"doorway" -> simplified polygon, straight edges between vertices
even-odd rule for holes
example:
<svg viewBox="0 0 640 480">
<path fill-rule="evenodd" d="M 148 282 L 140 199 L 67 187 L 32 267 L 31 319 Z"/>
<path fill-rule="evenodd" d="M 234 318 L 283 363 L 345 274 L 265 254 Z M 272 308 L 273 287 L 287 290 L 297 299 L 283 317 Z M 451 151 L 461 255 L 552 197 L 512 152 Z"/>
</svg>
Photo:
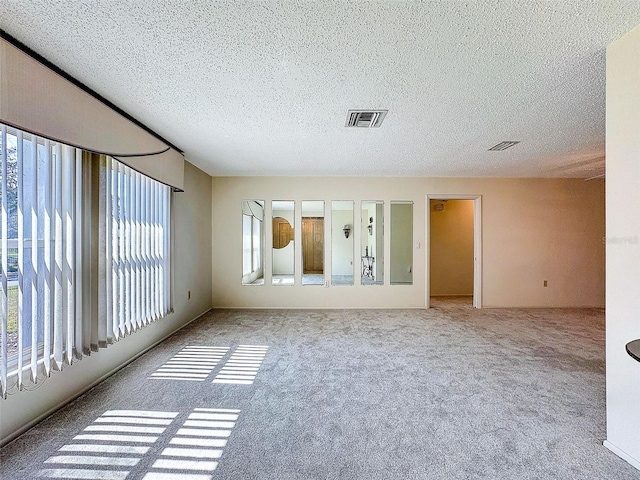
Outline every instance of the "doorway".
<svg viewBox="0 0 640 480">
<path fill-rule="evenodd" d="M 302 217 L 302 245 L 303 267 L 303 274 L 314 274 L 316 275 L 324 273 L 324 218 L 318 217 Z"/>
<path fill-rule="evenodd" d="M 482 308 L 482 297 L 481 212 L 481 195 L 454 195 L 450 194 L 438 195 L 428 194 L 426 198 L 426 257 L 425 271 L 426 281 L 425 304 L 428 309 L 431 301 L 432 287 L 437 294 L 449 293 L 455 295 L 463 295 L 471 289 L 473 307 Z M 468 230 L 464 233 L 465 239 L 459 239 L 455 237 L 455 231 L 450 234 L 449 241 L 460 245 L 451 245 L 453 252 L 446 252 L 447 248 L 443 247 L 443 239 L 441 233 L 432 231 L 432 220 L 438 225 L 447 225 L 440 221 L 443 217 L 433 217 L 446 211 L 448 202 L 454 218 L 449 219 L 449 228 L 460 228 L 460 237 L 464 236 L 462 229 Z M 447 271 L 443 261 L 451 261 L 451 270 Z M 439 275 L 438 282 L 432 282 L 432 275 Z M 467 217 L 468 221 L 464 226 L 460 223 L 463 217 Z M 448 258 L 432 258 L 432 254 L 437 254 Z M 435 252 L 432 251 L 432 239 L 434 243 Z M 458 200 L 465 200 L 470 202 L 454 202 Z M 437 272 L 444 272 L 442 276 Z M 469 211 L 471 206 L 473 211 Z"/>
</svg>

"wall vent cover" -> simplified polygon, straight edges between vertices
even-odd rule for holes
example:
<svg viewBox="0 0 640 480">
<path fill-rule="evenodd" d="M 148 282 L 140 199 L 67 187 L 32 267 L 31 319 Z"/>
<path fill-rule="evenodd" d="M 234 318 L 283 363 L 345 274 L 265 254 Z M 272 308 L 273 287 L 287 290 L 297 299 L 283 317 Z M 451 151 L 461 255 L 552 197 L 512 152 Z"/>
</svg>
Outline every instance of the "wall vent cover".
<svg viewBox="0 0 640 480">
<path fill-rule="evenodd" d="M 347 116 L 346 127 L 355 127 L 368 128 L 379 127 L 387 114 L 388 110 L 349 110 Z"/>
<path fill-rule="evenodd" d="M 504 141 L 490 148 L 489 151 L 502 151 L 507 149 L 521 142 L 519 141 Z"/>
</svg>

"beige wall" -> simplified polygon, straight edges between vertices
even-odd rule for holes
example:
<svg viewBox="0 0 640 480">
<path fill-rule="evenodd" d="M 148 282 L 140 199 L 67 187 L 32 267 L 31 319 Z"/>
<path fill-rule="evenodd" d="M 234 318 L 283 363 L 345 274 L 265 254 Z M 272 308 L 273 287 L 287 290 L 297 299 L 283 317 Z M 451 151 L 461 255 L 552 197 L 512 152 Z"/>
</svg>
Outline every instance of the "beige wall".
<svg viewBox="0 0 640 480">
<path fill-rule="evenodd" d="M 210 240 L 211 224 L 211 177 L 190 164 L 185 163 L 185 191 L 175 194 L 174 227 L 174 313 L 117 342 L 106 349 L 85 358 L 60 372 L 55 372 L 35 390 L 26 392 L 17 392 L 4 400 L 0 400 L 0 442 L 4 443 L 15 434 L 70 400 L 139 354 L 211 308 L 212 279 L 211 274 L 211 244 Z M 191 298 L 187 299 L 187 291 L 191 291 Z"/>
<path fill-rule="evenodd" d="M 625 344 L 640 337 L 640 238 L 640 25 L 621 39 L 611 44 L 607 50 L 606 164 L 607 182 L 606 264 L 607 268 L 606 310 L 607 434 L 606 446 L 640 469 L 640 363 L 632 359 L 625 351 Z"/>
<path fill-rule="evenodd" d="M 213 179 L 213 299 L 215 307 L 284 308 L 304 307 L 365 308 L 423 308 L 426 300 L 425 244 L 425 206 L 427 194 L 482 195 L 483 307 L 533 307 L 604 306 L 604 184 L 602 180 L 585 181 L 581 179 L 473 179 L 451 178 L 351 178 L 217 177 Z M 300 286 L 301 266 L 296 263 L 296 284 L 292 288 L 270 286 L 271 254 L 266 255 L 265 286 L 241 286 L 241 201 L 244 197 L 266 200 L 269 207 L 272 199 L 287 198 L 296 200 L 297 218 L 301 200 L 324 200 L 328 206 L 332 200 L 355 200 L 354 225 L 360 225 L 361 200 L 384 200 L 384 286 L 362 285 L 357 274 L 354 286 Z M 389 253 L 390 200 L 414 202 L 413 231 L 413 285 L 390 285 Z M 361 228 L 354 228 L 354 244 L 361 245 Z M 270 245 L 271 226 L 266 224 L 267 251 Z M 331 259 L 330 243 L 326 242 L 326 259 Z M 296 236 L 296 251 L 300 250 L 300 237 Z M 549 282 L 547 288 L 542 287 L 544 279 Z M 332 262 L 327 261 L 327 271 Z"/>
<path fill-rule="evenodd" d="M 331 223 L 332 227 L 331 232 L 331 244 L 332 254 L 331 259 L 325 259 L 325 263 L 331 262 L 331 268 L 333 275 L 353 275 L 354 244 L 354 240 L 353 204 L 349 210 L 332 209 L 331 216 Z M 343 230 L 345 225 L 351 226 L 351 233 L 347 239 Z"/>
<path fill-rule="evenodd" d="M 474 280 L 474 200 L 449 200 L 445 202 L 437 200 L 431 200 L 430 235 L 430 290 L 432 296 L 441 295 L 472 295 Z M 443 205 L 443 210 L 438 211 L 434 208 L 436 204 Z"/>
</svg>

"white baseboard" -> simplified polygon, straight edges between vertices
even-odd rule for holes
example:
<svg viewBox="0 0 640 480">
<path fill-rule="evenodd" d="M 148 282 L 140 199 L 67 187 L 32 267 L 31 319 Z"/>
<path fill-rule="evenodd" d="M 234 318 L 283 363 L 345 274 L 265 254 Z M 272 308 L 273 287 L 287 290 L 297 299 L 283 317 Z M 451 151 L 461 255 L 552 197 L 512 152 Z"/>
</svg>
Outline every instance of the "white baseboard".
<svg viewBox="0 0 640 480">
<path fill-rule="evenodd" d="M 609 442 L 606 439 L 603 443 L 604 446 L 618 456 L 624 460 L 637 469 L 640 470 L 640 461 L 632 457 L 625 452 Z"/>
</svg>

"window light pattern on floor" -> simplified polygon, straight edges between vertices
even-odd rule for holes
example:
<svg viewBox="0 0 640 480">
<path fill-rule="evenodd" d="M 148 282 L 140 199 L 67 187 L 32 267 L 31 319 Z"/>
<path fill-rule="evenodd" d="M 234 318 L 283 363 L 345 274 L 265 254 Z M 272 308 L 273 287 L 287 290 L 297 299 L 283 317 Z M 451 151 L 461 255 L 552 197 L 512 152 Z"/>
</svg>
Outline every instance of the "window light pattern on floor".
<svg viewBox="0 0 640 480">
<path fill-rule="evenodd" d="M 58 454 L 47 459 L 44 463 L 48 467 L 40 471 L 40 477 L 70 479 L 99 479 L 124 480 L 150 449 L 150 445 L 156 442 L 179 414 L 175 412 L 126 410 L 112 410 L 106 412 L 80 434 L 74 437 L 72 442 L 59 449 Z"/>
<path fill-rule="evenodd" d="M 144 476 L 143 480 L 211 480 L 212 476 L 207 474 L 214 471 L 218 464 L 217 460 L 221 457 L 223 450 L 240 414 L 240 410 L 232 409 L 202 408 L 196 408 L 169 442 L 169 447 L 165 448 L 152 466 L 150 471 Z"/>
<path fill-rule="evenodd" d="M 124 480 L 128 478 L 141 478 L 145 480 L 210 480 L 240 414 L 238 409 L 194 408 L 182 425 L 176 420 L 180 414 L 175 412 L 124 410 L 107 411 L 66 445 L 44 462 L 45 466 L 39 473 L 38 478 Z M 167 445 L 164 449 L 156 443 Z"/>
<path fill-rule="evenodd" d="M 204 381 L 211 373 L 218 364 L 221 359 L 225 356 L 229 349 L 224 347 L 200 346 L 187 346 L 163 365 L 149 377 L 153 379 L 193 381 Z"/>
<path fill-rule="evenodd" d="M 251 385 L 253 382 L 268 350 L 269 346 L 245 345 L 239 345 L 216 376 L 213 383 Z"/>
</svg>

